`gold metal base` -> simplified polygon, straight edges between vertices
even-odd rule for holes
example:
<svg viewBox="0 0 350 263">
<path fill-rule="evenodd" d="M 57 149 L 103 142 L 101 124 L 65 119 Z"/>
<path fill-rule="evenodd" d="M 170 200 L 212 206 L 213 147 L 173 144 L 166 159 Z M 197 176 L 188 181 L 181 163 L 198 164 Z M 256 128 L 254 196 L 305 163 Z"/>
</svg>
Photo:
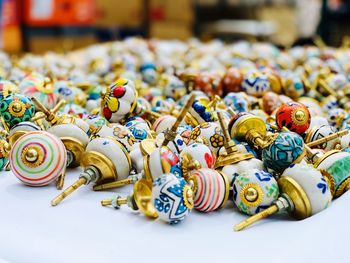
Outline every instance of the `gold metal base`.
<svg viewBox="0 0 350 263">
<path fill-rule="evenodd" d="M 219 156 L 214 166 L 214 169 L 217 169 L 224 166 L 234 164 L 244 160 L 246 160 L 254 158 L 254 154 L 237 152 L 236 153 L 230 154 L 229 155 L 226 153 Z"/>
<path fill-rule="evenodd" d="M 289 196 L 292 201 L 294 205 L 294 209 L 291 213 L 294 218 L 299 219 L 304 219 L 310 216 L 311 216 L 312 211 L 311 209 L 311 205 L 307 195 L 300 185 L 293 179 L 292 178 L 283 176 L 278 180 L 278 184 L 280 189 L 280 192 L 284 193 Z"/>
<path fill-rule="evenodd" d="M 156 145 L 156 141 L 153 139 L 145 139 L 141 141 L 140 146 L 141 152 L 145 157 L 145 155 L 149 155 L 157 148 Z"/>
<path fill-rule="evenodd" d="M 92 166 L 96 167 L 99 171 L 100 175 L 100 177 L 96 182 L 96 184 L 102 184 L 111 182 L 116 181 L 118 180 L 118 176 L 114 165 L 110 160 L 100 153 L 95 151 L 87 151 L 89 152 L 85 152 L 81 155 L 81 159 L 80 164 L 82 168 L 86 168 L 87 167 Z"/>
<path fill-rule="evenodd" d="M 146 216 L 154 219 L 158 217 L 157 211 L 156 210 L 152 203 L 152 184 L 149 180 L 141 179 L 135 183 L 133 193 L 134 199 L 141 213 L 142 213 Z"/>
<path fill-rule="evenodd" d="M 15 145 L 14 144 L 19 138 L 27 133 L 26 131 L 16 131 L 8 137 L 8 141 L 11 146 Z"/>
<path fill-rule="evenodd" d="M 84 145 L 79 141 L 76 139 L 72 137 L 60 137 L 61 140 L 65 146 L 66 150 L 71 152 L 73 154 L 74 158 L 73 162 L 70 164 L 68 166 L 74 168 L 79 166 L 80 164 L 81 157 L 85 149 Z"/>
</svg>

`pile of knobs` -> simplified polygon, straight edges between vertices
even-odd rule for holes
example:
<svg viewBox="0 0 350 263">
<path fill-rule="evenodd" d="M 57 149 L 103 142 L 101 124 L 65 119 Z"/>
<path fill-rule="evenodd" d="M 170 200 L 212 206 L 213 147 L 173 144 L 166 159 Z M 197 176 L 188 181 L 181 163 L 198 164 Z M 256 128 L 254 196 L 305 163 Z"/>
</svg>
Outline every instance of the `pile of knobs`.
<svg viewBox="0 0 350 263">
<path fill-rule="evenodd" d="M 48 52 L 42 55 L 26 54 L 14 57 L 0 51 L 0 169 L 9 171 L 25 185 L 39 187 L 55 184 L 60 193 L 50 202 L 55 207 L 81 186 L 86 185 L 95 191 L 109 190 L 131 184 L 134 188 L 129 196 L 116 195 L 101 201 L 102 205 L 117 208 L 126 205 L 150 218 L 173 224 L 183 221 L 193 209 L 206 214 L 224 208 L 228 202 L 234 202 L 235 210 L 250 216 L 233 227 L 238 231 L 274 213 L 284 212 L 297 219 L 307 218 L 327 208 L 334 198 L 338 198 L 350 188 L 350 49 L 344 46 L 339 48 L 307 46 L 282 50 L 269 43 L 250 43 L 245 41 L 226 43 L 216 40 L 204 43 L 194 39 L 186 42 L 151 40 L 129 38 L 122 41 L 99 44 L 66 53 Z M 74 167 L 81 167 L 81 172 L 75 183 L 68 187 L 64 185 L 66 173 Z"/>
</svg>

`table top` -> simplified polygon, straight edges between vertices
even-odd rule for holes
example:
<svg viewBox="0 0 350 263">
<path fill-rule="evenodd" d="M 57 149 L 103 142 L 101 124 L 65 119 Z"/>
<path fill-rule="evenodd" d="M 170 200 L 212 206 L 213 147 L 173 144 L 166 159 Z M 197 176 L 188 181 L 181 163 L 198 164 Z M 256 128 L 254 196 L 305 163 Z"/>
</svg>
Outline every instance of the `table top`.
<svg viewBox="0 0 350 263">
<path fill-rule="evenodd" d="M 0 223 L 0 262 L 51 262 L 159 262 L 290 262 L 343 262 L 347 259 L 350 210 L 350 193 L 346 193 L 332 203 L 328 209 L 310 218 L 300 221 L 296 221 L 283 214 L 264 220 L 241 232 L 233 232 L 233 225 L 247 217 L 233 208 L 233 203 L 229 202 L 226 208 L 206 214 L 193 211 L 183 222 L 177 225 L 168 225 L 158 220 L 153 221 L 125 206 L 118 210 L 100 205 L 100 200 L 111 197 L 116 192 L 124 195 L 129 194 L 132 188 L 128 186 L 110 192 L 93 192 L 91 186 L 84 186 L 69 197 L 56 207 L 50 207 L 50 200 L 59 193 L 53 185 L 37 188 L 24 186 L 9 172 L 2 172 L 0 176 L 0 202 L 1 206 Z M 79 169 L 67 171 L 65 187 L 78 178 Z"/>
</svg>

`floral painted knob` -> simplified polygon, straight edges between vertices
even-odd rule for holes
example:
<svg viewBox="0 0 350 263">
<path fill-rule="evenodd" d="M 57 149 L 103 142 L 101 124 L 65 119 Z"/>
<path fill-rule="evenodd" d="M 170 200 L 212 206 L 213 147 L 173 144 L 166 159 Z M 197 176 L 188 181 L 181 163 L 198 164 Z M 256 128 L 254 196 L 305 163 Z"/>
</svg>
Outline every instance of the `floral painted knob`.
<svg viewBox="0 0 350 263">
<path fill-rule="evenodd" d="M 304 142 L 301 136 L 295 133 L 291 132 L 281 132 L 274 141 L 267 147 L 262 150 L 262 158 L 265 166 L 270 169 L 274 170 L 276 172 L 281 172 L 288 167 L 293 163 L 297 163 L 302 160 L 306 153 L 304 149 Z"/>
<path fill-rule="evenodd" d="M 306 106 L 300 103 L 294 102 L 288 102 L 279 107 L 276 113 L 276 120 L 277 126 L 281 129 L 284 127 L 293 132 L 300 134 L 304 133 L 310 126 L 311 118 L 309 111 Z"/>
<path fill-rule="evenodd" d="M 145 139 L 152 139 L 153 137 L 152 131 L 151 131 L 147 122 L 141 118 L 137 117 L 139 118 L 134 118 L 126 123 L 125 126 L 128 130 L 129 129 L 132 134 L 138 143 Z"/>
<path fill-rule="evenodd" d="M 129 153 L 131 150 L 133 145 L 136 141 L 131 131 L 124 126 L 119 124 L 109 124 L 101 127 L 95 132 L 92 135 L 93 138 L 100 137 L 111 137 L 115 139 L 121 143 L 126 149 Z"/>
<path fill-rule="evenodd" d="M 199 211 L 204 212 L 209 212 L 214 211 L 221 208 L 225 206 L 229 196 L 229 183 L 227 178 L 225 174 L 215 170 L 207 168 L 202 168 L 192 172 L 188 181 L 193 186 L 192 188 L 194 192 L 194 208 Z"/>
<path fill-rule="evenodd" d="M 281 106 L 282 102 L 279 95 L 273 92 L 267 92 L 262 98 L 262 108 L 267 114 L 271 114 Z"/>
<path fill-rule="evenodd" d="M 186 182 L 183 178 L 178 177 L 170 173 L 160 175 L 158 179 L 153 182 L 152 196 L 153 204 L 157 211 L 159 218 L 164 221 L 170 224 L 175 224 L 185 219 L 193 207 L 193 192 L 190 186 Z"/>
<path fill-rule="evenodd" d="M 65 114 L 69 114 L 78 118 L 86 118 L 88 114 L 87 110 L 81 106 L 72 102 L 65 105 L 61 108 L 59 112 Z"/>
<path fill-rule="evenodd" d="M 52 83 L 50 79 L 45 78 L 43 75 L 36 73 L 32 73 L 23 79 L 19 85 L 19 89 L 21 90 L 22 94 L 27 96 L 30 97 L 36 97 L 45 107 L 50 109 L 54 108 L 57 103 L 58 99 L 58 95 L 54 92 L 54 88 Z"/>
<path fill-rule="evenodd" d="M 123 120 L 127 115 L 133 111 L 136 106 L 137 94 L 133 82 L 129 80 L 125 79 L 119 79 L 114 83 L 108 87 L 105 93 L 102 97 L 101 108 L 101 113 L 108 121 L 113 122 L 117 122 Z"/>
<path fill-rule="evenodd" d="M 255 169 L 261 170 L 265 169 L 262 161 L 258 159 L 254 158 L 252 158 L 247 160 L 243 160 L 237 163 L 223 166 L 221 171 L 226 175 L 230 186 L 232 186 L 233 183 L 238 175 L 244 172 Z"/>
<path fill-rule="evenodd" d="M 85 120 L 88 124 L 92 133 L 96 132 L 99 129 L 103 126 L 109 123 L 103 116 L 93 114 L 89 114 L 85 119 Z"/>
<path fill-rule="evenodd" d="M 217 156 L 219 151 L 224 145 L 224 137 L 219 123 L 215 122 L 205 122 L 197 126 L 192 130 L 190 138 L 190 144 L 194 142 L 199 138 L 207 143 L 210 149 L 215 156 Z"/>
<path fill-rule="evenodd" d="M 200 143 L 192 143 L 183 149 L 180 155 L 182 158 L 185 154 L 190 156 L 192 160 L 194 160 L 198 161 L 201 167 L 204 168 L 213 168 L 215 163 L 216 159 L 215 155 L 211 152 L 210 148 L 204 144 Z"/>
<path fill-rule="evenodd" d="M 15 125 L 19 123 L 25 121 L 30 121 L 33 116 L 34 116 L 35 112 L 35 107 L 31 99 L 26 96 L 19 94 L 11 94 L 6 97 L 1 101 L 0 106 L 0 114 L 4 119 L 5 123 L 11 128 Z"/>
<path fill-rule="evenodd" d="M 9 159 L 12 171 L 16 177 L 26 185 L 35 186 L 41 186 L 49 184 L 59 176 L 65 172 L 67 161 L 67 155 L 65 147 L 61 140 L 54 135 L 43 131 L 33 131 L 25 134 L 16 141 L 11 150 Z"/>
<path fill-rule="evenodd" d="M 279 190 L 277 182 L 271 174 L 262 170 L 255 169 L 251 169 L 247 171 L 239 174 L 235 179 L 233 183 L 233 200 L 240 211 L 246 214 L 251 215 L 255 214 L 265 209 L 269 206 L 278 198 L 279 194 Z"/>
</svg>

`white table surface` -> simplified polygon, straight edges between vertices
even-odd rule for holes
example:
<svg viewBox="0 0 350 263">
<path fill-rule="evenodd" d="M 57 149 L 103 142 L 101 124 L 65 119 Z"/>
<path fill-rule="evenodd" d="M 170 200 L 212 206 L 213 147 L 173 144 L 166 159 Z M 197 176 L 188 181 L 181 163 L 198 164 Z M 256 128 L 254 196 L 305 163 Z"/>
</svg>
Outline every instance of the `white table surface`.
<svg viewBox="0 0 350 263">
<path fill-rule="evenodd" d="M 245 262 L 309 262 L 313 263 L 326 262 L 348 262 L 350 227 L 350 193 L 345 194 L 332 203 L 328 209 L 306 220 L 296 221 L 281 215 L 263 221 L 242 232 L 233 232 L 233 225 L 246 217 L 234 210 L 231 201 L 225 209 L 207 214 L 193 212 L 180 224 L 171 226 L 158 221 L 152 221 L 126 207 L 117 210 L 100 206 L 100 200 L 112 196 L 112 192 L 93 192 L 89 186 L 84 186 L 56 207 L 50 207 L 50 200 L 59 193 L 53 185 L 37 188 L 24 186 L 9 172 L 1 172 L 0 177 L 0 262 L 43 262 L 47 263 L 58 262 L 182 262 L 228 262 L 232 263 Z M 65 187 L 78 177 L 78 169 L 68 172 Z M 129 193 L 131 188 L 123 187 L 118 193 Z"/>
</svg>

